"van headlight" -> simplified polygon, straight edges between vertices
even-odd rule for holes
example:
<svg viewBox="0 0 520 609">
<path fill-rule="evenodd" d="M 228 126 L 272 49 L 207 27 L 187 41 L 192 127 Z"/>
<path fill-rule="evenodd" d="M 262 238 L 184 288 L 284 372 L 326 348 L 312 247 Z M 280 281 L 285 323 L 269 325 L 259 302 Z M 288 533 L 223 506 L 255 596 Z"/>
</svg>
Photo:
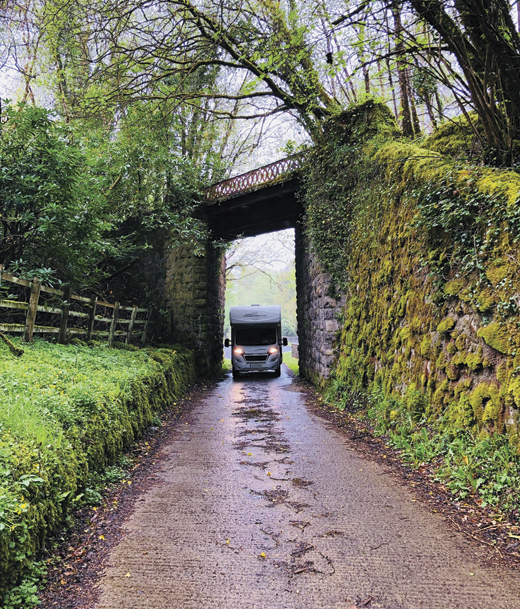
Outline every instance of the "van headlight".
<svg viewBox="0 0 520 609">
<path fill-rule="evenodd" d="M 238 355 L 242 355 L 244 354 L 244 350 L 238 347 L 233 350 L 234 354 Z"/>
<path fill-rule="evenodd" d="M 271 347 L 268 351 L 268 353 L 272 355 L 273 354 L 278 353 L 278 348 L 274 347 Z"/>
</svg>

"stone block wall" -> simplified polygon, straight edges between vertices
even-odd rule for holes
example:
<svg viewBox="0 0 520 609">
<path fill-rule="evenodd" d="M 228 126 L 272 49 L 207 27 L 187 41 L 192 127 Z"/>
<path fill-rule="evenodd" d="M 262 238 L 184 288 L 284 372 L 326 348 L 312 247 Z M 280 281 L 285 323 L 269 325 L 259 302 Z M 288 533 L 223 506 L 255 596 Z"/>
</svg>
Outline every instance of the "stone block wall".
<svg viewBox="0 0 520 609">
<path fill-rule="evenodd" d="M 223 350 L 223 327 L 225 284 L 224 257 L 221 251 L 208 242 L 204 256 L 194 256 L 191 244 L 170 247 L 167 251 L 165 259 L 165 275 L 164 304 L 168 311 L 168 322 L 170 334 L 176 339 L 188 344 L 195 352 L 198 371 L 201 375 L 216 373 L 220 370 Z"/>
<path fill-rule="evenodd" d="M 299 367 L 301 375 L 317 384 L 329 377 L 335 354 L 335 339 L 339 328 L 338 315 L 344 306 L 345 300 L 344 296 L 337 294 L 329 274 L 325 272 L 315 256 L 312 252 L 308 241 L 299 226 L 296 230 L 296 273 L 297 295 L 297 310 L 299 349 Z"/>
</svg>

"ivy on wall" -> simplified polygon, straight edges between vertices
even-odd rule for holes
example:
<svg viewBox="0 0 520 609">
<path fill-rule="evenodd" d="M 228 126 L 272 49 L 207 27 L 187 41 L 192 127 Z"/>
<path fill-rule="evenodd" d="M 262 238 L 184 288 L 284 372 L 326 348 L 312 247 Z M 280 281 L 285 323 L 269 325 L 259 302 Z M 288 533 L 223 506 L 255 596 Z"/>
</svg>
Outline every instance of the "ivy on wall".
<svg viewBox="0 0 520 609">
<path fill-rule="evenodd" d="M 520 342 L 517 286 L 520 280 L 520 209 L 517 204 L 520 191 L 520 174 L 474 165 L 442 153 L 442 139 L 434 135 L 419 146 L 399 138 L 397 128 L 386 108 L 373 102 L 367 102 L 335 117 L 312 153 L 305 177 L 306 230 L 316 254 L 348 296 L 338 340 L 338 357 L 331 383 L 339 403 L 347 403 L 353 393 L 376 391 L 386 405 L 376 415 L 389 429 L 421 422 L 445 433 L 467 433 L 480 440 L 505 432 L 516 451 L 520 448 Z M 450 128 L 452 145 L 460 122 Z M 451 146 L 448 151 L 457 157 L 457 149 Z M 467 147 L 467 139 L 461 138 L 461 146 Z"/>
</svg>

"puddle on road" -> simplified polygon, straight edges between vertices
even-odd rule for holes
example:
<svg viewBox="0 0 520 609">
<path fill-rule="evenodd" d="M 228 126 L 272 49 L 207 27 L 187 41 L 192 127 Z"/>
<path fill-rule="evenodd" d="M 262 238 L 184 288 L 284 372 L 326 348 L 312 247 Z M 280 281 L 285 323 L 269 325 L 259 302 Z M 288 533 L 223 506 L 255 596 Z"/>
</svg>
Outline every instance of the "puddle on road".
<svg viewBox="0 0 520 609">
<path fill-rule="evenodd" d="M 334 566 L 328 557 L 321 552 L 316 541 L 310 544 L 308 538 L 312 518 L 298 520 L 312 505 L 305 500 L 314 481 L 296 476 L 290 467 L 295 463 L 290 456 L 291 446 L 284 432 L 285 417 L 277 403 L 264 388 L 250 385 L 247 391 L 242 391 L 239 400 L 234 401 L 232 416 L 235 420 L 234 441 L 233 445 L 235 449 L 249 454 L 238 461 L 240 465 L 249 469 L 252 478 L 266 484 L 276 485 L 269 488 L 259 488 L 256 482 L 248 491 L 262 501 L 270 512 L 287 509 L 294 519 L 285 519 L 287 515 L 281 515 L 281 519 L 274 518 L 280 528 L 277 532 L 260 529 L 274 543 L 278 554 L 272 558 L 271 564 L 288 578 L 288 582 L 295 582 L 306 576 L 328 576 L 334 574 Z M 254 474 L 260 471 L 267 472 L 268 479 L 262 479 Z M 291 385 L 282 388 L 288 391 L 300 391 Z M 279 457 L 277 453 L 288 453 Z"/>
<path fill-rule="evenodd" d="M 233 411 L 232 416 L 239 420 L 235 434 L 238 439 L 234 444 L 235 449 L 242 451 L 249 449 L 260 449 L 267 453 L 277 452 L 282 453 L 289 452 L 290 446 L 280 429 L 276 425 L 281 419 L 280 413 L 274 410 L 273 406 L 269 401 L 260 399 L 253 400 L 246 397 L 242 400 L 235 401 L 237 405 L 244 404 Z"/>
</svg>

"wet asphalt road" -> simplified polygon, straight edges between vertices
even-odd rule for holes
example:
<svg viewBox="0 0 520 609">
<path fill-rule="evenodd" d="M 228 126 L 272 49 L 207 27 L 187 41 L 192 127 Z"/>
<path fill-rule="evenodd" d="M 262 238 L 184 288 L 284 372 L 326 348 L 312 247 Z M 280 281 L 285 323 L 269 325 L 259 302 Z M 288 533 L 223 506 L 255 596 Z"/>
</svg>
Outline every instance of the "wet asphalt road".
<svg viewBox="0 0 520 609">
<path fill-rule="evenodd" d="M 126 534 L 113 551 L 102 584 L 98 609 L 328 609 L 361 607 L 392 609 L 520 609 L 520 575 L 512 571 L 484 568 L 461 536 L 448 529 L 440 516 L 429 513 L 404 489 L 396 485 L 385 469 L 361 456 L 332 425 L 312 414 L 305 404 L 305 389 L 283 371 L 281 378 L 249 378 L 233 382 L 229 377 L 212 389 L 177 424 L 176 438 L 162 450 L 168 454 L 157 484 L 144 494 L 126 525 Z"/>
</svg>

